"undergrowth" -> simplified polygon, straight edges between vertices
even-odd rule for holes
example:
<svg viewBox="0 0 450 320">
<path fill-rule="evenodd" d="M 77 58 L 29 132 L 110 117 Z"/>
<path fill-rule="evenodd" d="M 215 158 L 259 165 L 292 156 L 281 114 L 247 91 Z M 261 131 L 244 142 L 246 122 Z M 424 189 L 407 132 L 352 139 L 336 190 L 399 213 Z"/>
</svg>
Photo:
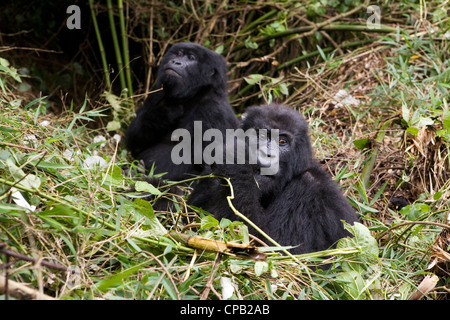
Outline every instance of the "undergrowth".
<svg viewBox="0 0 450 320">
<path fill-rule="evenodd" d="M 284 256 L 277 247 L 261 248 L 267 258 L 254 260 L 240 254 L 226 254 L 195 249 L 174 237 L 174 233 L 245 244 L 250 238 L 243 224 L 226 220 L 216 221 L 209 213 L 185 205 L 190 186 L 179 184 L 185 196 L 168 194 L 169 189 L 134 180 L 141 172 L 138 163 L 132 162 L 115 131 L 127 120 L 120 103 L 129 103 L 113 95 L 106 96 L 105 102 L 95 104 L 86 97 L 83 104 L 64 106 L 62 114 L 56 116 L 47 112 L 47 97 L 32 97 L 19 90 L 21 79 L 15 68 L 4 59 L 0 61 L 0 274 L 57 299 L 277 299 L 281 300 L 372 299 L 409 299 L 426 275 L 436 275 L 439 279 L 435 288 L 426 294 L 426 299 L 446 299 L 449 294 L 449 164 L 450 114 L 448 102 L 450 86 L 449 43 L 442 23 L 422 21 L 409 30 L 399 29 L 352 51 L 317 49 L 321 60 L 308 68 L 293 67 L 288 77 L 280 78 L 265 74 L 259 69 L 242 79 L 246 85 L 233 100 L 238 105 L 248 89 L 262 100 L 278 99 L 300 110 L 308 120 L 317 158 L 340 184 L 343 191 L 359 214 L 361 223 L 346 227 L 355 237 L 342 239 L 335 249 L 296 256 Z M 286 31 L 287 12 L 264 26 L 254 39 L 248 35 L 247 48 L 267 40 L 271 49 L 278 34 Z M 148 193 L 154 198 L 165 197 L 174 202 L 174 211 L 154 211 Z M 89 125 L 102 117 L 109 123 L 100 129 L 92 129 Z M 356 100 L 340 103 L 343 93 Z M 310 5 L 310 15 L 321 8 Z M 235 76 L 243 66 L 233 68 Z M 257 27 L 249 24 L 247 32 Z"/>
</svg>

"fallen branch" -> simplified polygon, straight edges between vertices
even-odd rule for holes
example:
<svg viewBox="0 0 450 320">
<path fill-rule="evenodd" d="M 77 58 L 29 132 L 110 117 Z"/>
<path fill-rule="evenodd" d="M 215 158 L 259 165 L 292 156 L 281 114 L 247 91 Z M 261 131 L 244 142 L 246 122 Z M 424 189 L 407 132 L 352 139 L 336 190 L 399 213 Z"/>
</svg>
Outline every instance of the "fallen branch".
<svg viewBox="0 0 450 320">
<path fill-rule="evenodd" d="M 409 300 L 419 300 L 422 298 L 434 288 L 439 280 L 437 276 L 433 274 L 434 275 L 427 275 L 422 281 L 419 285 L 416 291 L 410 296 Z"/>
<path fill-rule="evenodd" d="M 181 242 L 190 247 L 196 249 L 204 251 L 215 252 L 229 255 L 242 257 L 249 258 L 253 260 L 260 261 L 266 260 L 267 255 L 257 250 L 255 246 L 248 244 L 244 244 L 229 242 L 225 242 L 217 240 L 209 239 L 199 236 L 192 236 L 187 234 L 176 232 L 170 232 L 169 235 L 170 236 L 177 241 Z"/>
<path fill-rule="evenodd" d="M 0 274 L 0 294 L 5 294 L 21 300 L 55 300 L 55 298 L 39 292 L 39 291 L 30 288 L 22 284 L 8 279 Z"/>
<path fill-rule="evenodd" d="M 14 251 L 4 248 L 6 246 L 4 243 L 0 243 L 0 254 L 4 254 L 8 256 L 13 257 L 20 260 L 23 260 L 35 263 L 39 263 L 39 265 L 46 267 L 63 271 L 67 271 L 67 268 L 64 266 L 40 259 L 36 259 L 26 255 L 18 253 Z"/>
</svg>

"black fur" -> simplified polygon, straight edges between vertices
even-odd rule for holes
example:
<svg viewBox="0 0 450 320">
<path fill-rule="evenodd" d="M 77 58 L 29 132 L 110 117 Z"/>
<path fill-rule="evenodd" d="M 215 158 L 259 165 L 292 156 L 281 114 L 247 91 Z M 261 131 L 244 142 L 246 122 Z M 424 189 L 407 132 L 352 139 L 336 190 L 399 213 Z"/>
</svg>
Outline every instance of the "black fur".
<svg viewBox="0 0 450 320">
<path fill-rule="evenodd" d="M 338 186 L 313 158 L 312 148 L 308 135 L 308 126 L 303 117 L 289 107 L 281 105 L 249 107 L 241 128 L 245 130 L 249 128 L 262 129 L 279 129 L 280 139 L 280 160 L 278 174 L 262 176 L 259 165 L 241 164 L 212 165 L 213 174 L 230 177 L 234 192 L 233 205 L 281 245 L 293 245 L 298 246 L 290 251 L 297 254 L 329 249 L 341 238 L 350 235 L 344 230 L 342 220 L 351 224 L 357 220 L 355 212 L 340 190 Z M 189 204 L 202 208 L 219 218 L 237 219 L 229 207 L 226 198 L 231 192 L 223 179 L 214 178 L 212 179 L 202 179 L 195 188 L 189 199 Z"/>
<path fill-rule="evenodd" d="M 128 149 L 136 159 L 143 160 L 148 170 L 155 164 L 155 173 L 167 172 L 164 178 L 170 180 L 180 180 L 191 177 L 192 174 L 200 174 L 204 168 L 201 164 L 174 164 L 171 160 L 171 150 L 178 141 L 171 141 L 171 133 L 178 128 L 187 129 L 192 135 L 194 121 L 202 121 L 202 131 L 213 128 L 223 131 L 228 128 L 234 128 L 238 127 L 238 121 L 228 101 L 227 92 L 227 70 L 225 59 L 220 55 L 199 45 L 191 43 L 179 43 L 170 48 L 164 56 L 161 65 L 158 70 L 157 81 L 150 94 L 145 101 L 143 106 L 137 111 L 137 115 L 130 125 L 126 133 L 126 144 Z"/>
</svg>

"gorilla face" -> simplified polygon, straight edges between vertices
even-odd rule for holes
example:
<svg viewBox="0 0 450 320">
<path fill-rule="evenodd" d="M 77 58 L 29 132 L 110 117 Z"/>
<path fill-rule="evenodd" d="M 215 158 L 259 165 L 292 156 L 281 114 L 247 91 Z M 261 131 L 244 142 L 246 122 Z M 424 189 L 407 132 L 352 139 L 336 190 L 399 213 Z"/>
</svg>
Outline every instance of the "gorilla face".
<svg viewBox="0 0 450 320">
<path fill-rule="evenodd" d="M 158 71 L 158 78 L 164 89 L 169 97 L 177 99 L 182 99 L 191 98 L 199 94 L 203 95 L 208 88 L 222 89 L 226 89 L 227 84 L 226 73 L 226 66 L 224 58 L 215 52 L 193 43 L 179 43 L 170 48 L 163 58 L 161 66 Z"/>
<path fill-rule="evenodd" d="M 290 180 L 311 166 L 312 158 L 312 150 L 308 135 L 307 123 L 299 113 L 286 106 L 273 104 L 269 106 L 257 106 L 248 108 L 242 124 L 243 131 L 253 128 L 260 132 L 263 128 L 267 135 L 267 148 L 265 148 L 270 155 L 276 157 L 265 157 L 265 154 L 260 152 L 258 156 L 258 162 L 254 171 L 256 173 L 255 178 L 263 194 L 267 191 L 272 191 L 283 187 L 283 182 Z M 262 168 L 266 167 L 271 165 L 270 161 L 278 161 L 278 171 L 274 174 L 264 175 L 260 174 Z M 273 136 L 274 131 L 279 134 Z"/>
</svg>

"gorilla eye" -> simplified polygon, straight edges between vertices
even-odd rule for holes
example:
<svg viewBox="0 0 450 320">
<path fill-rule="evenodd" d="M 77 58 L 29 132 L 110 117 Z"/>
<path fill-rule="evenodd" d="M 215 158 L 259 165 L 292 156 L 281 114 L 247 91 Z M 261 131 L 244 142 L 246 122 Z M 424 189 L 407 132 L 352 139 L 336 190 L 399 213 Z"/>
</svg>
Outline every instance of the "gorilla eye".
<svg viewBox="0 0 450 320">
<path fill-rule="evenodd" d="M 284 145 L 288 144 L 288 140 L 286 138 L 280 137 L 279 140 L 279 145 Z"/>
<path fill-rule="evenodd" d="M 195 55 L 191 54 L 191 56 L 190 54 L 188 58 L 190 59 L 188 60 L 196 60 L 196 59 Z"/>
<path fill-rule="evenodd" d="M 178 58 L 179 57 L 183 56 L 184 52 L 183 54 L 183 50 L 180 49 L 177 53 Z"/>
</svg>

